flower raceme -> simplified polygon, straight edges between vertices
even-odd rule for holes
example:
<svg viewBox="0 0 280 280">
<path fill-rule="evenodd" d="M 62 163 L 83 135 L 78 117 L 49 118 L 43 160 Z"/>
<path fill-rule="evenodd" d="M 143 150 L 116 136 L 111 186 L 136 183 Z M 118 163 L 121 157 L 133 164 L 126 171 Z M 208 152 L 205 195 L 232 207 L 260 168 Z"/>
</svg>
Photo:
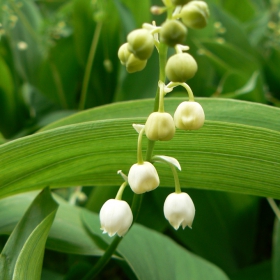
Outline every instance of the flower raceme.
<svg viewBox="0 0 280 280">
<path fill-rule="evenodd" d="M 116 234 L 121 237 L 122 236 L 127 232 L 131 225 L 133 220 L 133 216 L 130 207 L 126 201 L 115 199 L 108 199 L 103 205 L 100 211 L 100 215 L 101 231 L 102 229 L 104 234 L 107 233 L 111 237 L 115 235 Z"/>
<path fill-rule="evenodd" d="M 137 163 L 131 166 L 128 176 L 128 182 L 133 192 L 137 194 L 140 194 L 151 191 L 158 187 L 159 185 L 159 177 L 155 167 L 149 162 L 144 161 L 141 165 L 141 163 Z"/>
<path fill-rule="evenodd" d="M 195 214 L 195 209 L 193 201 L 187 193 L 182 192 L 180 193 L 172 193 L 168 195 L 164 203 L 164 215 L 165 217 L 174 228 L 176 230 L 177 230 L 181 224 L 183 229 L 187 226 L 191 228 L 192 224 Z"/>
</svg>

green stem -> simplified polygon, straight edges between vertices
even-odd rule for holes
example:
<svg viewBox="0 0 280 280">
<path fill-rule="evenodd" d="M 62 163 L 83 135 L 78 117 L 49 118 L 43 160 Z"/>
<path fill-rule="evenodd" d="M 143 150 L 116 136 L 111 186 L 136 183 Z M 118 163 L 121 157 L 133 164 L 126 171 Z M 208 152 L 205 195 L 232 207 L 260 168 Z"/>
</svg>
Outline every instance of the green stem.
<svg viewBox="0 0 280 280">
<path fill-rule="evenodd" d="M 115 199 L 119 200 L 123 200 L 122 199 L 123 192 L 126 186 L 127 186 L 127 182 L 124 182 L 119 189 L 117 194 L 115 198 Z"/>
<path fill-rule="evenodd" d="M 167 59 L 167 45 L 163 43 L 160 43 L 159 46 L 159 80 L 163 82 L 164 83 L 166 79 L 165 71 L 165 67 Z M 160 90 L 158 86 L 157 89 L 154 106 L 154 112 L 157 112 L 159 108 Z"/>
<path fill-rule="evenodd" d="M 82 90 L 81 95 L 79 106 L 79 110 L 83 110 L 85 106 L 86 98 L 88 87 L 91 70 L 93 64 L 94 58 L 98 43 L 102 27 L 102 22 L 98 22 L 96 26 L 92 41 L 90 50 L 88 58 L 82 86 Z"/>
<path fill-rule="evenodd" d="M 138 138 L 137 154 L 137 162 L 138 164 L 142 164 L 144 163 L 142 153 L 142 139 L 144 131 L 144 127 L 139 133 Z"/>
<path fill-rule="evenodd" d="M 180 85 L 185 88 L 187 92 L 189 97 L 189 101 L 193 101 L 192 102 L 194 101 L 194 96 L 192 91 L 190 87 L 185 83 L 170 82 L 167 86 L 169 88 L 173 88 Z"/>
<path fill-rule="evenodd" d="M 164 91 L 162 87 L 163 86 L 160 86 L 159 99 L 159 107 L 158 112 L 164 113 Z"/>
<path fill-rule="evenodd" d="M 171 164 L 170 163 L 170 167 L 172 171 L 174 177 L 175 187 L 175 192 L 177 193 L 181 193 L 181 191 L 179 179 L 177 171 L 175 167 Z"/>
<path fill-rule="evenodd" d="M 59 98 L 62 108 L 67 109 L 68 107 L 67 101 L 65 95 L 65 93 L 63 89 L 63 86 L 59 72 L 55 64 L 50 60 L 50 66 L 52 70 L 52 73 Z"/>
<path fill-rule="evenodd" d="M 109 246 L 107 248 L 104 254 L 103 255 L 97 262 L 94 266 L 86 275 L 82 280 L 88 280 L 95 279 L 95 278 L 101 271 L 104 268 L 111 258 L 118 245 L 122 239 L 122 237 L 116 236 Z"/>
<path fill-rule="evenodd" d="M 275 204 L 275 200 L 272 198 L 267 198 L 268 201 L 272 209 L 279 221 L 280 221 L 280 211 L 276 203 Z"/>
</svg>

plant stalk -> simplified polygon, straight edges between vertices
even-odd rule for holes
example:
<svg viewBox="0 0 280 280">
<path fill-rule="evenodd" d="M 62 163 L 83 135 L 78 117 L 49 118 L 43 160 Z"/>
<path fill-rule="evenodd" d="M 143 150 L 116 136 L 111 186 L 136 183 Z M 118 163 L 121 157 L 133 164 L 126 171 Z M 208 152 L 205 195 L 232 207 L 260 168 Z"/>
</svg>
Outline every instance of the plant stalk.
<svg viewBox="0 0 280 280">
<path fill-rule="evenodd" d="M 96 26 L 91 45 L 89 55 L 87 61 L 86 68 L 83 81 L 82 88 L 81 96 L 79 106 L 79 110 L 83 110 L 85 107 L 86 99 L 88 88 L 89 80 L 92 67 L 96 51 L 100 35 L 102 27 L 102 22 L 98 22 Z"/>
</svg>

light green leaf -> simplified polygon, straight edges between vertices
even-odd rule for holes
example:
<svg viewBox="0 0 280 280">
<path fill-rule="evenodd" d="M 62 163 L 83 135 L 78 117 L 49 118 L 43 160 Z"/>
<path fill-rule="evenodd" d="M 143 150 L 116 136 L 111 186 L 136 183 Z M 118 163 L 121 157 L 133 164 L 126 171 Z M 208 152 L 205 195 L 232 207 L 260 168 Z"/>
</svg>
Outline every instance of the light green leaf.
<svg viewBox="0 0 280 280">
<path fill-rule="evenodd" d="M 44 189 L 35 199 L 13 231 L 3 249 L 0 256 L 0 266 L 3 278 L 0 279 L 40 279 L 45 245 L 47 237 L 58 207 L 57 203 L 52 198 L 48 189 Z"/>
<path fill-rule="evenodd" d="M 201 104 L 205 112 L 206 120 L 226 122 L 260 127 L 280 131 L 280 122 L 275 121 L 280 117 L 280 110 L 277 108 L 260 104 L 220 98 L 195 98 L 195 100 Z M 146 99 L 142 100 L 115 103 L 80 112 L 76 114 L 53 123 L 40 130 L 43 131 L 71 124 L 74 124 L 91 121 L 125 118 L 149 117 L 148 116 L 153 109 L 153 99 Z M 173 115 L 177 107 L 181 102 L 186 101 L 186 98 L 167 98 L 165 101 L 165 110 Z"/>
<path fill-rule="evenodd" d="M 155 231 L 146 228 L 140 225 L 134 224 L 130 231 L 126 235 L 116 250 L 121 254 L 133 271 L 138 279 L 142 280 L 146 279 L 165 280 L 173 279 L 182 280 L 187 278 L 192 279 L 226 280 L 228 278 L 219 268 L 189 252 L 181 247 L 169 238 Z M 99 234 L 99 222 L 94 214 L 87 211 L 83 211 L 82 216 L 86 226 L 94 234 Z M 107 242 L 112 240 L 103 235 L 102 236 Z"/>
<path fill-rule="evenodd" d="M 70 205 L 56 195 L 53 194 L 54 197 L 61 206 L 58 210 L 56 216 L 49 233 L 49 236 L 46 243 L 46 248 L 53 250 L 71 254 L 90 255 L 100 255 L 104 252 L 95 245 L 83 226 L 80 217 L 80 208 L 76 207 L 75 209 Z M 5 215 L 0 215 L 0 234 L 10 234 L 21 217 L 38 192 L 30 192 L 8 197 L 0 200 L 0 213 L 5 213 Z"/>
<path fill-rule="evenodd" d="M 233 110 L 226 111 L 223 107 L 216 106 L 216 113 L 220 119 L 224 118 L 224 122 L 218 121 L 206 121 L 204 127 L 197 131 L 185 131 L 177 130 L 176 136 L 169 142 L 157 142 L 155 148 L 155 154 L 162 154 L 175 157 L 181 163 L 182 171 L 179 176 L 182 187 L 198 188 L 227 191 L 280 198 L 279 182 L 280 166 L 280 141 L 279 122 L 274 121 L 279 119 L 279 109 L 257 104 L 242 102 L 235 102 L 231 100 Z M 121 179 L 115 172 L 120 169 L 126 174 L 135 160 L 137 135 L 131 125 L 133 123 L 145 123 L 145 118 L 128 118 L 121 119 L 85 122 L 58 128 L 29 136 L 4 144 L 0 146 L 0 161 L 2 167 L 0 171 L 0 196 L 6 196 L 17 193 L 42 188 L 47 185 L 54 187 L 66 187 L 76 185 L 93 186 L 103 186 L 120 185 Z M 172 186 L 173 182 L 169 168 L 162 165 L 156 165 L 161 178 L 161 186 Z M 138 104 L 142 106 L 148 101 L 138 102 L 127 102 L 127 107 Z M 213 105 L 216 101 L 220 105 L 219 101 L 209 100 Z M 100 114 L 103 109 L 96 109 Z M 247 122 L 252 125 L 243 125 Z M 103 107 L 105 113 L 107 107 Z M 260 127 L 270 127 L 270 129 Z"/>
</svg>

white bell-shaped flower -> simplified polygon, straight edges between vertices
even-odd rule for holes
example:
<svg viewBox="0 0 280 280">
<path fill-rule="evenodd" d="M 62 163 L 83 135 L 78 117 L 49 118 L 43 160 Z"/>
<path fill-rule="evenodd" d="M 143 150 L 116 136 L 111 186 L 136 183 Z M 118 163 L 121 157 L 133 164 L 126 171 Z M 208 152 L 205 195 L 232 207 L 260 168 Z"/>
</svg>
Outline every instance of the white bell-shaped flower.
<svg viewBox="0 0 280 280">
<path fill-rule="evenodd" d="M 165 201 L 164 206 L 164 213 L 165 217 L 173 227 L 177 230 L 180 226 L 181 224 L 183 229 L 188 225 L 191 229 L 192 224 L 195 214 L 195 209 L 193 201 L 187 193 L 182 192 L 180 193 L 172 193 L 168 195 Z"/>
<path fill-rule="evenodd" d="M 159 183 L 159 177 L 155 167 L 149 162 L 146 162 L 146 161 L 141 164 L 137 163 L 131 166 L 128 176 L 128 182 L 130 186 L 134 193 L 139 194 L 140 194 L 151 191 L 158 187 Z"/>
<path fill-rule="evenodd" d="M 192 101 L 185 101 L 180 104 L 177 108 L 174 115 L 174 121 L 177 128 L 187 130 L 195 130 L 201 128 L 203 125 L 205 120 L 205 116 L 204 111 L 202 107 L 199 103 Z"/>
<path fill-rule="evenodd" d="M 101 226 L 101 230 L 103 230 L 103 233 L 107 233 L 111 237 L 115 235 L 117 232 L 117 235 L 121 237 L 122 236 L 127 232 L 131 225 L 133 220 L 133 217 L 131 209 L 127 202 L 122 200 L 114 199 L 110 199 L 104 203 L 101 209 L 99 214 Z"/>
</svg>

